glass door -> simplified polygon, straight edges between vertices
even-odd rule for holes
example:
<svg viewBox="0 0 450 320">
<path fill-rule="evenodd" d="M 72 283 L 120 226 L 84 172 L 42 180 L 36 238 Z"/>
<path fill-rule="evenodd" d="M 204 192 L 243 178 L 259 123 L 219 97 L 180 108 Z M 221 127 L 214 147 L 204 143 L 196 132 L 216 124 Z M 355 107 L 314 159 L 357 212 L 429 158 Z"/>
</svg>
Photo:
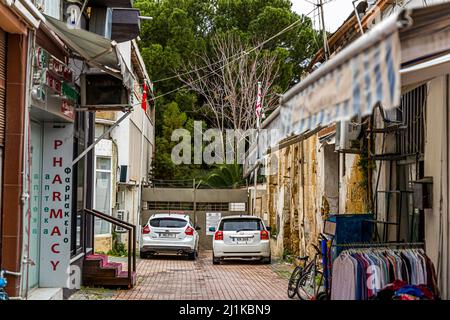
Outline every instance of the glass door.
<svg viewBox="0 0 450 320">
<path fill-rule="evenodd" d="M 29 225 L 29 232 L 26 227 L 26 232 L 29 233 L 29 241 L 25 242 L 25 247 L 29 246 L 29 260 L 28 267 L 24 271 L 28 270 L 26 281 L 29 289 L 37 286 L 39 282 L 39 268 L 40 228 L 41 197 L 42 193 L 41 187 L 42 185 L 42 149 L 43 129 L 41 124 L 35 122 L 31 122 L 31 174 L 30 207 L 24 222 L 25 227 Z"/>
</svg>

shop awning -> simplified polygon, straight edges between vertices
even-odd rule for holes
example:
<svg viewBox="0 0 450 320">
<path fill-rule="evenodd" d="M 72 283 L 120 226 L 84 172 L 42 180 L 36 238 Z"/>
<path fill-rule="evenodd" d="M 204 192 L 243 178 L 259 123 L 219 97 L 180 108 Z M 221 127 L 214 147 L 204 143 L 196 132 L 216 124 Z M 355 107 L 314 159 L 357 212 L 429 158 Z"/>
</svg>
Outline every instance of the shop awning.
<svg viewBox="0 0 450 320">
<path fill-rule="evenodd" d="M 401 89 L 419 82 L 450 72 L 450 9 L 450 2 L 437 5 L 417 8 L 402 9 L 390 16 L 352 43 L 283 95 L 279 109 L 276 113 L 277 119 L 270 119 L 266 128 L 280 128 L 280 132 L 275 139 L 260 141 L 258 151 L 254 142 L 243 165 L 248 173 L 259 164 L 269 148 L 273 149 L 282 141 L 296 135 L 303 135 L 340 120 L 348 120 L 357 115 L 369 115 L 378 103 L 385 109 L 390 109 L 400 105 Z"/>
<path fill-rule="evenodd" d="M 358 114 L 364 116 L 372 113 L 373 107 L 379 103 L 386 109 L 395 108 L 400 102 L 402 83 L 401 69 L 407 69 L 428 59 L 450 52 L 450 3 L 445 3 L 438 5 L 409 9 L 403 9 L 377 25 L 370 31 L 358 39 L 286 93 L 282 98 L 282 103 L 280 114 L 283 131 L 282 136 L 287 136 L 301 133 L 319 126 L 325 126 L 332 122 L 349 119 Z M 441 69 L 435 68 L 435 75 L 447 73 L 448 69 Z"/>
<path fill-rule="evenodd" d="M 90 65 L 121 79 L 126 87 L 129 89 L 133 89 L 133 76 L 123 58 L 115 42 L 105 38 L 97 34 L 81 29 L 72 29 L 67 27 L 66 23 L 58 20 L 47 15 L 45 15 L 46 23 L 56 34 L 62 40 L 74 51 Z"/>
</svg>

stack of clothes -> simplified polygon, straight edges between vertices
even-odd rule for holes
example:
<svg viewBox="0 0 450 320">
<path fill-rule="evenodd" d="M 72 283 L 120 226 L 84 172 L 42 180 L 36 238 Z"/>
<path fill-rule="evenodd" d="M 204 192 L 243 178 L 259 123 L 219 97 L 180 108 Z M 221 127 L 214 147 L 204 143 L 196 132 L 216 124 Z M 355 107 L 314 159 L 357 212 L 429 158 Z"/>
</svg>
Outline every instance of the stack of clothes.
<svg viewBox="0 0 450 320">
<path fill-rule="evenodd" d="M 397 280 L 390 284 L 389 284 L 375 295 L 372 299 L 375 300 L 434 300 L 438 298 L 430 289 L 430 288 L 424 285 L 411 285 L 404 281 L 400 280 Z"/>
</svg>

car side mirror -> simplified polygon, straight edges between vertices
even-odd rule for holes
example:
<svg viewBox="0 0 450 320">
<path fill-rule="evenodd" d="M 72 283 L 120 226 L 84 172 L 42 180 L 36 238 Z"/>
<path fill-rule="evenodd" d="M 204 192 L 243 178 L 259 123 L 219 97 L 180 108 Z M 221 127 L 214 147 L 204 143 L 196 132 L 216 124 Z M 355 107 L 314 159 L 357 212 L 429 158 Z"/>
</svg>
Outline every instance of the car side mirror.
<svg viewBox="0 0 450 320">
<path fill-rule="evenodd" d="M 201 230 L 201 227 L 199 226 L 195 226 L 195 230 Z"/>
<path fill-rule="evenodd" d="M 266 229 L 266 230 L 270 232 L 271 231 L 271 227 L 267 226 Z"/>
<path fill-rule="evenodd" d="M 216 230 L 216 228 L 214 227 L 210 227 L 209 230 L 211 232 L 215 232 Z"/>
</svg>

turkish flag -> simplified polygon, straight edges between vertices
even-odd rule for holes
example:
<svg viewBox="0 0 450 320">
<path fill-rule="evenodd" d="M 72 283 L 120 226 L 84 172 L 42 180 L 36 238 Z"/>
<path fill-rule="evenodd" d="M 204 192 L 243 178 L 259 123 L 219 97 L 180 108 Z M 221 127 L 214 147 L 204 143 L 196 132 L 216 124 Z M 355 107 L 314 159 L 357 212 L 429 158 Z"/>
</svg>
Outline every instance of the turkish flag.
<svg viewBox="0 0 450 320">
<path fill-rule="evenodd" d="M 144 81 L 143 87 L 143 91 L 141 105 L 142 108 L 145 112 L 147 109 L 147 86 L 145 82 Z"/>
</svg>

